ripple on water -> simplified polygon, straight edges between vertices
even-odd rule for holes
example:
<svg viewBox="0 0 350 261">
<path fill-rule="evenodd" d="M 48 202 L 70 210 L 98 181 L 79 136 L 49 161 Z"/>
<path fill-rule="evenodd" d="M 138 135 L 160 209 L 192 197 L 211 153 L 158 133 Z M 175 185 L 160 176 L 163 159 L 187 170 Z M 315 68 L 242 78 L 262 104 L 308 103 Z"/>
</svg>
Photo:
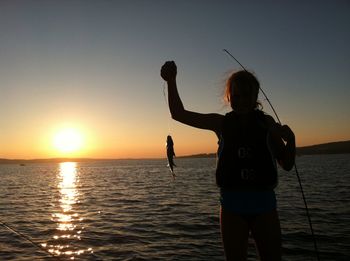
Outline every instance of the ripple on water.
<svg viewBox="0 0 350 261">
<path fill-rule="evenodd" d="M 219 229 L 219 197 L 214 175 L 215 159 L 177 159 L 177 179 L 173 180 L 164 160 L 132 160 L 98 163 L 83 163 L 62 165 L 56 164 L 36 164 L 20 167 L 13 165 L 0 165 L 0 176 L 2 181 L 0 187 L 0 220 L 7 222 L 10 226 L 28 236 L 53 254 L 78 260 L 224 260 Z M 348 248 L 350 244 L 349 196 L 350 174 L 349 155 L 304 156 L 298 158 L 298 168 L 302 179 L 312 218 L 322 260 L 350 260 Z M 277 192 L 283 239 L 283 252 L 286 260 L 315 260 L 312 240 L 298 184 L 295 175 L 280 171 L 280 182 Z M 26 240 L 1 226 L 0 229 L 0 260 L 47 260 L 48 254 L 34 246 Z M 249 261 L 257 258 L 250 240 L 249 251 Z"/>
</svg>

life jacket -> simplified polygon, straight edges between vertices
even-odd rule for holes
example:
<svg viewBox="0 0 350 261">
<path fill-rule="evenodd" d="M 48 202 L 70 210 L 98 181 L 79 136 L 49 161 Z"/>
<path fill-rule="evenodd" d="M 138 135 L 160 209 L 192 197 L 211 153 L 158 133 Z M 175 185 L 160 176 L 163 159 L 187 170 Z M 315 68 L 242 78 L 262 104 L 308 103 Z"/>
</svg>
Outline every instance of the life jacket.
<svg viewBox="0 0 350 261">
<path fill-rule="evenodd" d="M 239 115 L 233 111 L 225 115 L 220 139 L 219 143 L 216 173 L 216 180 L 217 184 L 220 188 L 231 189 L 272 189 L 276 187 L 277 183 L 277 170 L 276 161 L 270 149 L 268 137 L 268 127 L 266 123 L 266 116 L 262 111 L 256 110 L 247 117 L 249 117 L 244 128 L 240 123 Z"/>
</svg>

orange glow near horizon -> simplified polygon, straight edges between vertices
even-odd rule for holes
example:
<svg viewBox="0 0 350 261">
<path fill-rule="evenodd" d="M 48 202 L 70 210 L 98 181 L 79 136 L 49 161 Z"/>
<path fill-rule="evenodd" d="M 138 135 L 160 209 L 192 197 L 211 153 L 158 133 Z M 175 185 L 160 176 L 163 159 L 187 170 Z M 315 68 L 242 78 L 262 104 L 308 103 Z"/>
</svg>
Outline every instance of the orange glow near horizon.
<svg viewBox="0 0 350 261">
<path fill-rule="evenodd" d="M 108 159 L 131 158 L 162 158 L 166 157 L 165 144 L 166 132 L 157 130 L 153 133 L 149 130 L 144 131 L 130 127 L 126 128 L 123 124 L 108 125 L 108 123 L 104 123 L 88 121 L 75 121 L 68 119 L 71 121 L 61 122 L 50 121 L 44 125 L 49 127 L 44 128 L 38 124 L 33 124 L 33 129 L 28 128 L 21 133 L 13 132 L 14 136 L 7 136 L 6 141 L 0 148 L 0 158 L 17 159 L 69 158 L 103 158 Z M 175 152 L 177 156 L 207 153 L 215 153 L 217 149 L 217 137 L 211 132 L 199 130 L 182 125 L 173 127 L 173 135 Z M 342 128 L 345 130 L 338 131 L 325 129 L 321 132 L 317 132 L 312 135 L 308 134 L 308 129 L 304 125 L 294 126 L 297 124 L 291 124 L 296 136 L 296 142 L 298 147 L 306 146 L 330 142 L 348 140 L 348 128 Z M 141 125 L 149 126 L 145 123 Z M 158 126 L 158 130 L 163 126 Z"/>
</svg>

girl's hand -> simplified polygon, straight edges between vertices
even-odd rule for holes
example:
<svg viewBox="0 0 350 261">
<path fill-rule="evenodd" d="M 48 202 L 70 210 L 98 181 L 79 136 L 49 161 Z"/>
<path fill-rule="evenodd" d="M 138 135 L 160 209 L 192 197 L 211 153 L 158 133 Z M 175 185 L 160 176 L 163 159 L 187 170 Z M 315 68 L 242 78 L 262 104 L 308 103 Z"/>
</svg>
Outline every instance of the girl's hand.
<svg viewBox="0 0 350 261">
<path fill-rule="evenodd" d="M 167 61 L 161 68 L 161 76 L 164 80 L 168 82 L 170 81 L 174 81 L 176 79 L 177 71 L 177 67 L 174 61 Z"/>
<path fill-rule="evenodd" d="M 290 143 L 294 143 L 295 141 L 295 136 L 293 132 L 288 125 L 281 125 L 277 123 L 276 123 L 272 129 L 272 134 L 273 132 L 276 136 L 277 135 L 282 138 L 283 141 Z"/>
<path fill-rule="evenodd" d="M 295 141 L 295 136 L 293 132 L 288 125 L 284 125 L 282 126 L 281 127 L 281 131 L 280 129 L 281 133 L 280 131 L 281 135 L 281 138 L 285 141 L 289 143 L 294 143 Z"/>
</svg>

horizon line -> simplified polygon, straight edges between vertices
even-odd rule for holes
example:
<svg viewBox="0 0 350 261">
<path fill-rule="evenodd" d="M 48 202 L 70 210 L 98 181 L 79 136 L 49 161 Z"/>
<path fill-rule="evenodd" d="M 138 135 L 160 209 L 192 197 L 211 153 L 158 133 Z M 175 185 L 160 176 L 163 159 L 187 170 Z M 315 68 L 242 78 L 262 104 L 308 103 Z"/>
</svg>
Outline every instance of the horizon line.
<svg viewBox="0 0 350 261">
<path fill-rule="evenodd" d="M 167 157 L 165 156 L 163 157 L 136 157 L 114 158 L 105 158 L 83 157 L 60 157 L 38 158 L 27 159 L 19 158 L 0 158 L 0 163 L 8 161 L 9 162 L 30 161 L 34 162 L 43 161 L 50 162 L 75 161 L 103 161 L 126 160 L 149 160 L 166 159 Z M 297 147 L 296 146 L 297 151 L 299 149 L 313 148 L 318 146 L 322 146 L 339 143 L 350 143 L 350 140 L 342 140 L 344 141 L 340 141 L 328 142 L 319 144 Z M 216 155 L 216 151 L 211 153 L 205 153 L 187 154 L 178 156 L 175 158 L 203 157 L 213 157 L 213 155 Z"/>
</svg>

